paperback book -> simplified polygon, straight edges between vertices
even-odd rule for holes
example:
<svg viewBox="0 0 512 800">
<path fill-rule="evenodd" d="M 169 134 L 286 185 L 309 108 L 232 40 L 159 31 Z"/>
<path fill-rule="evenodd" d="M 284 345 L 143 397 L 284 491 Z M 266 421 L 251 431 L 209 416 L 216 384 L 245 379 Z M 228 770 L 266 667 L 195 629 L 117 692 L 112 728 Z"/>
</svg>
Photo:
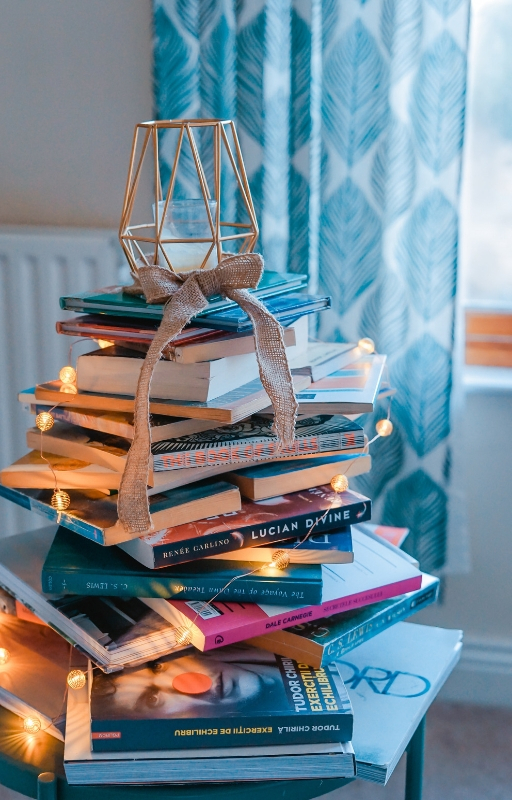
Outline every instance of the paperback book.
<svg viewBox="0 0 512 800">
<path fill-rule="evenodd" d="M 242 563 L 205 559 L 155 571 L 141 565 L 117 547 L 100 548 L 94 543 L 60 527 L 46 557 L 42 572 L 42 588 L 45 593 L 65 595 L 171 598 L 189 600 L 202 600 L 206 602 L 215 596 L 219 600 L 235 600 L 239 602 L 271 602 L 284 605 L 296 602 L 314 604 L 322 603 L 323 586 L 322 565 L 294 564 L 283 570 L 267 569 L 264 563 Z"/>
<path fill-rule="evenodd" d="M 225 479 L 237 486 L 244 497 L 254 500 L 262 500 L 295 491 L 304 490 L 329 483 L 334 476 L 341 474 L 351 478 L 369 472 L 371 467 L 371 459 L 369 455 L 363 453 L 358 455 L 347 453 L 342 455 L 335 455 L 273 463 L 268 463 L 237 470 L 226 474 Z"/>
<path fill-rule="evenodd" d="M 151 569 L 192 561 L 207 555 L 217 555 L 240 550 L 249 546 L 257 546 L 305 536 L 315 524 L 315 533 L 337 530 L 341 527 L 370 519 L 371 511 L 371 500 L 352 491 L 336 494 L 329 485 L 262 501 L 242 500 L 240 511 L 203 519 L 191 524 L 174 527 L 121 543 L 122 549 L 138 561 Z"/>
<path fill-rule="evenodd" d="M 43 458 L 39 450 L 33 450 L 22 457 L 9 466 L 0 471 L 0 481 L 3 485 L 14 488 L 26 488 L 55 489 L 55 473 L 58 473 L 59 488 L 64 490 L 75 489 L 95 489 L 100 492 L 107 494 L 119 488 L 121 477 L 119 473 L 98 465 L 88 463 L 72 457 L 55 455 L 44 451 Z"/>
<path fill-rule="evenodd" d="M 95 490 L 68 490 L 71 502 L 67 511 L 58 511 L 51 506 L 52 489 L 13 489 L 0 484 L 0 495 L 11 501 L 98 543 L 107 546 L 122 543 L 135 536 L 126 530 L 118 518 L 117 511 L 117 496 L 108 496 Z M 219 514 L 239 511 L 241 504 L 238 489 L 231 484 L 207 480 L 159 494 L 153 495 L 149 498 L 149 506 L 154 526 L 166 530 L 170 522 L 201 520 L 215 508 Z"/>
<path fill-rule="evenodd" d="M 313 533 L 307 538 L 301 537 L 272 544 L 255 547 L 249 547 L 220 555 L 208 556 L 207 559 L 215 560 L 271 563 L 275 554 L 280 550 L 285 550 L 292 564 L 305 564 L 352 563 L 353 557 L 351 527 L 347 526 L 334 531 L 317 534 Z"/>
<path fill-rule="evenodd" d="M 160 658 L 157 663 L 111 675 L 94 674 L 91 695 L 91 739 L 93 752 L 133 751 L 142 750 L 148 741 L 155 750 L 177 750 L 191 748 L 320 743 L 351 741 L 353 728 L 352 708 L 346 691 L 334 665 L 316 670 L 292 660 L 241 644 L 208 654 L 189 652 Z"/>
<path fill-rule="evenodd" d="M 437 600 L 439 592 L 439 579 L 423 573 L 421 589 L 355 610 L 345 612 L 323 619 L 303 624 L 251 639 L 250 643 L 274 653 L 279 653 L 307 663 L 314 667 L 322 666 L 342 657 L 355 648 L 398 622 L 407 618 Z"/>
<path fill-rule="evenodd" d="M 121 286 L 110 286 L 91 292 L 86 292 L 81 294 L 64 296 L 60 298 L 60 305 L 62 309 L 70 311 L 99 313 L 139 319 L 161 320 L 163 314 L 164 304 L 148 304 L 144 297 L 128 294 L 124 291 L 125 287 Z M 248 290 L 259 299 L 298 289 L 307 283 L 307 276 L 289 273 L 277 273 L 266 269 L 256 290 Z M 231 308 L 234 304 L 230 299 L 218 297 L 211 297 L 208 306 L 198 317 L 213 311 Z"/>
<path fill-rule="evenodd" d="M 184 417 L 214 421 L 230 424 L 235 423 L 267 407 L 269 399 L 259 379 L 244 385 L 208 402 L 156 399 L 150 398 L 150 413 L 175 417 Z M 51 381 L 35 387 L 35 397 L 38 404 L 52 406 L 59 404 L 71 406 L 78 409 L 94 409 L 99 411 L 134 412 L 134 397 L 78 391 L 69 393 L 69 386 L 57 381 Z M 293 376 L 294 387 L 297 392 L 307 388 L 311 380 L 306 375 Z M 20 396 L 34 393 L 31 389 Z"/>
<path fill-rule="evenodd" d="M 51 526 L 0 540 L 0 587 L 8 593 L 80 651 L 107 672 L 121 669 L 125 666 L 144 663 L 176 649 L 176 629 L 137 598 L 58 596 L 46 597 L 42 591 L 41 577 L 43 565 L 55 535 L 55 527 Z"/>
<path fill-rule="evenodd" d="M 317 382 L 359 360 L 364 354 L 360 347 L 354 343 L 317 342 L 311 341 L 304 352 L 289 359 L 290 366 L 296 374 L 300 372 L 309 376 L 312 382 Z"/>
<path fill-rule="evenodd" d="M 323 603 L 318 605 L 291 604 L 286 608 L 272 604 L 251 603 L 245 604 L 217 601 L 206 603 L 199 601 L 185 601 L 144 598 L 144 602 L 168 621 L 178 627 L 186 627 L 190 630 L 194 646 L 201 651 L 211 650 L 224 645 L 232 644 L 275 631 L 388 599 L 421 588 L 422 575 L 417 568 L 416 562 L 400 550 L 385 542 L 374 539 L 358 532 L 353 532 L 354 563 L 338 565 L 323 565 Z"/>
<path fill-rule="evenodd" d="M 77 662 L 78 655 L 73 663 L 70 644 L 47 626 L 36 625 L 3 613 L 1 623 L 1 644 L 10 654 L 8 661 L 0 666 L 0 704 L 20 717 L 36 716 L 40 719 L 45 732 L 62 741 L 64 741 L 66 681 L 70 665 Z M 35 675 L 44 676 L 45 691 L 41 692 L 40 682 L 36 679 Z"/>
<path fill-rule="evenodd" d="M 297 397 L 300 413 L 309 414 L 350 414 L 365 413 L 373 411 L 383 374 L 387 357 L 379 355 L 372 355 L 358 361 L 345 368 L 341 369 L 310 385 L 306 390 L 298 392 Z"/>
<path fill-rule="evenodd" d="M 130 784 L 193 783 L 269 780 L 275 781 L 317 779 L 319 791 L 324 791 L 325 783 L 320 778 L 352 778 L 355 774 L 355 758 L 351 743 L 332 742 L 324 744 L 263 745 L 235 747 L 193 748 L 191 742 L 186 749 L 177 750 L 105 752 L 91 752 L 91 720 L 89 694 L 69 692 L 67 703 L 66 736 L 64 754 L 64 766 L 68 783 L 92 785 Z"/>
<path fill-rule="evenodd" d="M 460 658 L 462 646 L 462 631 L 400 622 L 394 626 L 356 648 L 345 658 L 335 661 L 349 692 L 357 722 L 354 732 L 353 743 L 356 756 L 358 778 L 385 785 L 403 754 L 416 728 Z"/>
</svg>

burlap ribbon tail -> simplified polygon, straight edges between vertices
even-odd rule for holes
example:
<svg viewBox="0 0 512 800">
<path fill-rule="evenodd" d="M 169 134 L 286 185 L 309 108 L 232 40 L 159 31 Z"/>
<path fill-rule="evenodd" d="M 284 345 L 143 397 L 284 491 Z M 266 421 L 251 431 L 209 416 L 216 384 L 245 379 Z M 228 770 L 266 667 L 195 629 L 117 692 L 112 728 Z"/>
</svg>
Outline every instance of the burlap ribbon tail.
<svg viewBox="0 0 512 800">
<path fill-rule="evenodd" d="M 118 500 L 118 516 L 123 526 L 128 532 L 140 535 L 152 529 L 147 492 L 147 486 L 151 453 L 150 418 L 150 390 L 153 371 L 165 347 L 193 317 L 207 306 L 209 296 L 220 294 L 236 302 L 248 315 L 252 321 L 261 382 L 274 407 L 274 431 L 281 446 L 289 446 L 294 442 L 297 406 L 292 379 L 286 356 L 281 326 L 268 310 L 247 289 L 257 287 L 263 271 L 263 260 L 260 255 L 252 253 L 225 257 L 214 269 L 191 272 L 184 281 L 166 269 L 156 266 L 141 267 L 139 271 L 140 286 L 134 290 L 143 292 L 149 303 L 166 302 L 163 318 L 148 351 L 140 373 L 134 407 L 134 437 L 128 456 L 121 482 Z"/>
</svg>

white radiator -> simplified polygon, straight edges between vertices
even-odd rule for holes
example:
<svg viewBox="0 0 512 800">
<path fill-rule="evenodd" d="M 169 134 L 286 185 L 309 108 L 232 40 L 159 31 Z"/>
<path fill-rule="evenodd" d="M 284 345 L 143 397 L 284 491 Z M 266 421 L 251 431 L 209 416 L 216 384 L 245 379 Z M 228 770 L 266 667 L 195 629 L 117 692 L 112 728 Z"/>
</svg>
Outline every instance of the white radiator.
<svg viewBox="0 0 512 800">
<path fill-rule="evenodd" d="M 62 228 L 0 227 L 0 466 L 4 467 L 26 452 L 25 431 L 34 419 L 22 410 L 17 400 L 17 391 L 34 386 L 38 382 L 57 378 L 59 370 L 67 362 L 69 345 L 73 339 L 55 333 L 55 321 L 66 316 L 59 308 L 59 296 L 119 283 L 121 271 L 124 277 L 123 259 L 115 233 L 109 230 L 90 230 Z M 34 515 L 0 498 L 0 537 L 42 524 Z"/>
</svg>

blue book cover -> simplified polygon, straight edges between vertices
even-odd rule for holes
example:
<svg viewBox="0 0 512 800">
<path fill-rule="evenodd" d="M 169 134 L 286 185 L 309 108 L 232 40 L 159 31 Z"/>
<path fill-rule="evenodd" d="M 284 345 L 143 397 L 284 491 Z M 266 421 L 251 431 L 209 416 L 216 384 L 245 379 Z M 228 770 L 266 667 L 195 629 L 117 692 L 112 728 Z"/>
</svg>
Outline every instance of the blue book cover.
<svg viewBox="0 0 512 800">
<path fill-rule="evenodd" d="M 163 314 L 163 304 L 148 304 L 143 296 L 130 295 L 122 290 L 126 287 L 118 286 L 112 286 L 77 294 L 60 297 L 60 305 L 62 309 L 80 312 L 106 313 L 110 315 L 160 320 Z M 258 289 L 249 291 L 259 298 L 268 297 L 300 288 L 307 283 L 307 276 L 289 273 L 278 273 L 267 270 L 263 273 Z M 219 296 L 211 297 L 208 306 L 199 316 L 209 312 L 232 307 L 235 302 Z"/>
<path fill-rule="evenodd" d="M 210 653 L 189 652 L 165 657 L 145 666 L 110 675 L 96 671 L 91 692 L 91 743 L 93 752 L 132 751 L 147 750 L 149 742 L 153 750 L 318 743 L 351 741 L 353 726 L 352 711 L 346 690 L 336 668 L 314 670 L 303 664 L 244 645 L 235 645 Z"/>
<path fill-rule="evenodd" d="M 323 666 L 341 657 L 388 628 L 436 601 L 439 591 L 439 579 L 423 573 L 421 588 L 414 591 L 357 609 L 268 634 L 252 639 L 252 643 L 269 651 L 288 655 L 316 667 Z"/>
<path fill-rule="evenodd" d="M 94 543 L 60 527 L 46 557 L 42 572 L 42 588 L 45 593 L 63 595 L 138 597 L 209 601 L 215 595 L 219 601 L 260 602 L 284 606 L 295 603 L 316 604 L 322 602 L 322 565 L 291 565 L 283 570 L 269 569 L 266 564 L 227 562 L 209 559 L 203 559 L 171 568 L 153 570 L 143 566 L 117 547 L 100 548 Z"/>
<path fill-rule="evenodd" d="M 363 643 L 344 658 L 335 662 L 347 688 L 352 704 L 355 722 L 352 742 L 356 756 L 358 778 L 382 784 L 386 784 L 419 723 L 459 660 L 462 646 L 462 630 L 451 630 L 401 622 L 372 639 Z"/>
<path fill-rule="evenodd" d="M 268 563 L 272 561 L 274 554 L 280 550 L 286 550 L 291 564 L 345 564 L 352 563 L 354 559 L 351 530 L 351 525 L 331 532 L 313 533 L 307 538 L 303 536 L 269 545 L 250 547 L 217 556 L 209 556 L 208 558 L 214 560 L 249 562 L 259 561 Z"/>
<path fill-rule="evenodd" d="M 290 324 L 302 316 L 329 309 L 331 305 L 331 298 L 327 296 L 314 296 L 298 293 L 289 293 L 261 300 L 266 308 L 283 324 Z M 200 326 L 237 332 L 247 331 L 253 327 L 249 316 L 237 305 L 230 308 L 209 313 L 195 319 L 194 323 Z"/>
</svg>

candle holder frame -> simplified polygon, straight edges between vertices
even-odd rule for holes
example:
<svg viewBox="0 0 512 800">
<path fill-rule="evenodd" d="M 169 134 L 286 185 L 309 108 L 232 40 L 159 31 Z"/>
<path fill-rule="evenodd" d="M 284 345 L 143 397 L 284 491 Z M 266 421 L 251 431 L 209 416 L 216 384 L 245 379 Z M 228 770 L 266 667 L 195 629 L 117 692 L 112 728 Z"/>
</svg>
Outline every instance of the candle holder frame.
<svg viewBox="0 0 512 800">
<path fill-rule="evenodd" d="M 119 239 L 133 276 L 137 276 L 139 266 L 157 264 L 167 267 L 176 274 L 180 274 L 173 265 L 163 244 L 195 242 L 211 244 L 199 268 L 204 270 L 212 252 L 216 249 L 217 262 L 221 260 L 223 252 L 223 242 L 242 240 L 239 252 L 253 252 L 259 233 L 259 229 L 238 137 L 233 121 L 216 119 L 180 119 L 176 120 L 150 121 L 139 123 L 135 127 L 119 232 Z M 202 238 L 162 238 L 162 232 L 169 204 L 172 200 L 176 184 L 178 166 L 185 136 L 189 143 L 212 237 Z M 221 162 L 222 144 L 227 157 L 227 161 L 235 177 L 241 199 L 248 215 L 249 223 L 221 220 L 222 166 Z M 155 221 L 150 223 L 131 224 L 137 194 L 144 162 L 149 158 L 151 149 L 154 173 Z M 163 195 L 159 159 L 159 133 L 169 129 L 177 129 L 178 135 L 169 183 L 162 213 L 158 211 Z M 210 191 L 194 133 L 196 129 L 213 128 L 213 198 Z M 217 208 L 214 221 L 208 200 L 217 201 Z M 143 251 L 143 245 L 153 244 L 152 254 Z M 234 153 L 226 133 L 230 130 L 234 146 Z M 235 229 L 234 233 L 222 232 L 227 228 Z M 136 151 L 142 139 L 139 156 Z"/>
</svg>

